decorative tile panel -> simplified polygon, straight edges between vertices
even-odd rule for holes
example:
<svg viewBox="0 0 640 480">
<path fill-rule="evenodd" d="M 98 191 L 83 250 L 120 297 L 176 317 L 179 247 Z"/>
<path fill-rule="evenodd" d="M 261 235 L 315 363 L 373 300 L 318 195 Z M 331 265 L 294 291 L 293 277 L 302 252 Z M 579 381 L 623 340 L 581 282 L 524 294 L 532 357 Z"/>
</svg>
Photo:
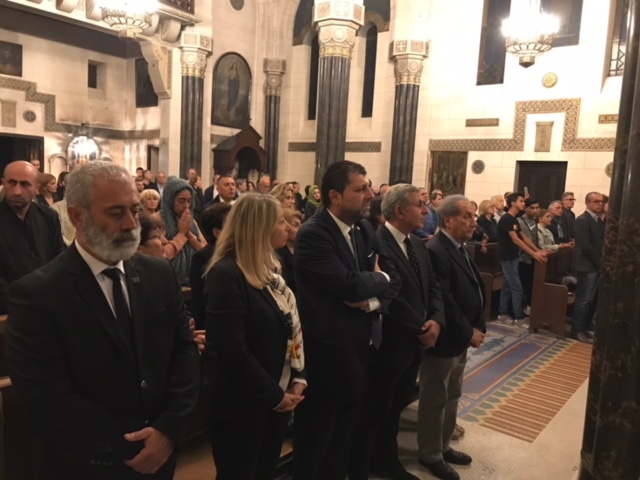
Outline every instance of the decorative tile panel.
<svg viewBox="0 0 640 480">
<path fill-rule="evenodd" d="M 382 142 L 346 142 L 345 152 L 364 153 L 377 153 L 381 152 Z M 316 142 L 290 142 L 289 145 L 288 151 L 293 152 L 316 152 Z"/>
<path fill-rule="evenodd" d="M 602 115 L 599 115 L 598 119 L 598 123 L 601 124 L 614 124 L 618 123 L 618 114 L 606 114 Z"/>
<path fill-rule="evenodd" d="M 562 151 L 613 151 L 615 147 L 615 137 L 577 138 L 580 104 L 580 98 L 568 99 L 540 100 L 516 102 L 513 137 L 509 139 L 431 139 L 429 145 L 430 151 L 524 151 L 526 120 L 528 114 L 551 113 L 565 113 L 565 121 L 562 145 Z"/>
<path fill-rule="evenodd" d="M 499 126 L 499 122 L 500 122 L 499 118 L 482 118 L 478 119 L 466 119 L 465 127 L 492 127 Z"/>
</svg>

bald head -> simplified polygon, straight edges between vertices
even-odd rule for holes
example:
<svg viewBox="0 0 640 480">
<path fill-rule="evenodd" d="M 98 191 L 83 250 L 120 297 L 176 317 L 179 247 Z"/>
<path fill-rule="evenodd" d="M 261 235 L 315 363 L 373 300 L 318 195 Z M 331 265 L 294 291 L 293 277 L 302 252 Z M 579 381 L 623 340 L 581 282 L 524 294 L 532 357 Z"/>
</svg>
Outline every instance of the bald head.
<svg viewBox="0 0 640 480">
<path fill-rule="evenodd" d="M 28 162 L 24 161 L 18 161 L 8 164 L 5 168 L 3 174 L 3 183 L 5 194 L 5 200 L 10 207 L 19 217 L 24 218 L 33 200 L 37 194 L 37 184 L 39 173 L 35 166 Z"/>
</svg>

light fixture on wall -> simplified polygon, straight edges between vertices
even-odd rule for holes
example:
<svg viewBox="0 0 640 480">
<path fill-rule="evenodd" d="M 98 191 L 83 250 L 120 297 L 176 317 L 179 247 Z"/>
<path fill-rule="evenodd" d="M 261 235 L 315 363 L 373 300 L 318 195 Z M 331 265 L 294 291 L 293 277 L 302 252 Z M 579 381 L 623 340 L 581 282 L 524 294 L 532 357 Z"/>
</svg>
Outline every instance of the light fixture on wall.
<svg viewBox="0 0 640 480">
<path fill-rule="evenodd" d="M 67 157 L 69 160 L 70 166 L 73 167 L 79 164 L 83 164 L 88 162 L 97 160 L 100 156 L 101 150 L 96 140 L 89 136 L 85 135 L 79 135 L 72 138 L 67 149 Z"/>
<path fill-rule="evenodd" d="M 505 45 L 508 52 L 518 57 L 520 66 L 527 68 L 534 64 L 536 57 L 541 55 L 551 49 L 553 36 L 559 29 L 559 22 L 557 17 L 543 13 L 539 0 L 514 0 L 511 5 L 511 13 L 510 18 L 504 20 L 502 24 L 502 31 L 506 38 Z"/>
<path fill-rule="evenodd" d="M 135 39 L 144 30 L 150 27 L 152 23 L 152 15 L 156 10 L 158 6 L 157 0 L 101 0 L 100 5 L 102 16 L 102 20 L 109 25 L 112 29 L 116 30 L 121 38 L 128 38 Z"/>
</svg>

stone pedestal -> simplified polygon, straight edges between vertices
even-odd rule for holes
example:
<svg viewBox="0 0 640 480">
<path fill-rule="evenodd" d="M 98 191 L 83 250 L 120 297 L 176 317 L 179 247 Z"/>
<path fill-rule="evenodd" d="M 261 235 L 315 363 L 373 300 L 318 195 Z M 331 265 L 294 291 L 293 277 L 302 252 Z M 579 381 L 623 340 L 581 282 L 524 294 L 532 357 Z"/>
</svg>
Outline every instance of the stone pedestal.
<svg viewBox="0 0 640 480">
<path fill-rule="evenodd" d="M 631 0 L 627 48 L 621 94 L 618 126 L 605 239 L 605 247 L 596 321 L 596 335 L 590 376 L 579 480 L 630 480 L 640 478 L 640 342 L 640 257 L 640 210 L 637 206 L 637 193 L 640 188 L 640 72 L 639 66 L 640 47 L 640 0 Z"/>
<path fill-rule="evenodd" d="M 314 7 L 314 26 L 318 31 L 318 39 L 320 46 L 316 143 L 316 158 L 314 182 L 319 185 L 327 167 L 334 163 L 345 159 L 346 129 L 351 59 L 357 30 L 364 24 L 364 7 L 361 0 L 352 0 L 346 1 L 331 0 L 327 1 L 317 1 Z"/>
<path fill-rule="evenodd" d="M 280 106 L 283 76 L 286 70 L 286 62 L 284 59 L 266 58 L 263 65 L 266 76 L 265 89 L 266 96 L 265 117 L 265 149 L 267 153 L 267 171 L 274 179 L 277 178 L 278 166 L 278 152 L 280 121 Z"/>
<path fill-rule="evenodd" d="M 400 181 L 412 183 L 419 94 L 424 59 L 428 57 L 428 41 L 407 39 L 392 41 L 390 48 L 390 56 L 394 62 L 396 83 L 393 126 L 389 179 L 391 185 Z"/>
<path fill-rule="evenodd" d="M 195 167 L 199 170 L 202 163 L 203 107 L 204 81 L 207 63 L 207 58 L 212 52 L 212 42 L 211 38 L 195 32 L 183 32 L 180 41 L 181 58 L 182 92 L 180 150 L 180 177 L 186 178 L 189 168 Z"/>
</svg>

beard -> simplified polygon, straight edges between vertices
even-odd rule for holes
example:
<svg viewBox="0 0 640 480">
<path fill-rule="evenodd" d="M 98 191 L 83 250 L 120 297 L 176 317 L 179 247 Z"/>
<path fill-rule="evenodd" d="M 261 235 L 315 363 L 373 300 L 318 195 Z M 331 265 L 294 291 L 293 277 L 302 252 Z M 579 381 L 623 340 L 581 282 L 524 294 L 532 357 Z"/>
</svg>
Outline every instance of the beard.
<svg viewBox="0 0 640 480">
<path fill-rule="evenodd" d="M 126 231 L 122 231 L 112 236 L 108 236 L 102 228 L 96 225 L 88 214 L 84 232 L 84 239 L 88 248 L 95 254 L 98 255 L 109 263 L 114 264 L 127 259 L 133 256 L 137 250 L 140 242 L 140 234 L 141 228 L 139 223 L 135 230 Z"/>
</svg>

